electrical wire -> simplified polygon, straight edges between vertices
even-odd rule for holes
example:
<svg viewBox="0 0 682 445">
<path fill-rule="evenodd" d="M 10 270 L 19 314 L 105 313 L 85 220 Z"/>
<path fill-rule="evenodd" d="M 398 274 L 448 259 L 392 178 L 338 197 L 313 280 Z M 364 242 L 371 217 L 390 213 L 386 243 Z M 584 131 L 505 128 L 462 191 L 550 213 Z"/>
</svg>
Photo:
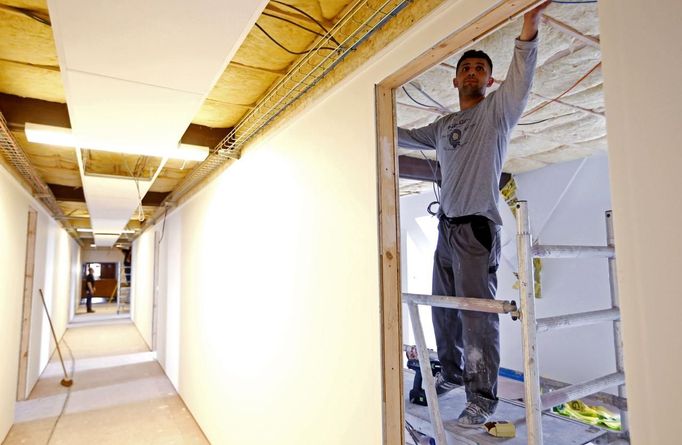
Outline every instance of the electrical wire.
<svg viewBox="0 0 682 445">
<path fill-rule="evenodd" d="M 410 82 L 410 85 L 418 91 L 440 109 L 445 112 L 452 113 L 452 110 L 438 102 L 438 101 L 431 96 L 415 82 Z"/>
<path fill-rule="evenodd" d="M 130 169 L 126 161 L 124 159 L 124 164 L 128 172 L 134 181 L 136 187 L 138 198 L 138 221 L 142 222 L 146 219 L 144 213 L 143 205 L 142 202 L 142 198 L 137 177 L 133 173 Z"/>
<path fill-rule="evenodd" d="M 280 20 L 291 24 L 297 27 L 316 35 L 322 37 L 326 37 L 326 35 L 324 34 L 304 26 L 292 20 L 287 19 L 276 15 L 265 12 L 263 12 L 262 15 Z"/>
<path fill-rule="evenodd" d="M 279 47 L 288 53 L 295 55 L 302 55 L 322 49 L 333 51 L 336 51 L 336 48 L 328 47 L 320 47 L 314 50 L 306 50 L 300 52 L 291 50 L 287 48 L 276 39 L 272 36 L 260 25 L 257 23 L 254 25 L 260 30 L 274 43 Z"/>
<path fill-rule="evenodd" d="M 328 34 L 330 38 L 336 45 L 341 46 L 341 45 L 334 37 L 329 34 L 329 30 L 321 23 L 311 15 L 304 10 L 297 7 L 293 5 L 277 0 L 271 0 L 271 3 L 274 3 L 282 5 L 298 12 L 302 14 L 306 17 L 311 20 L 315 23 L 324 31 L 327 36 Z"/>
<path fill-rule="evenodd" d="M 164 217 L 162 226 L 162 230 L 160 238 L 158 241 L 158 245 L 160 245 L 164 237 L 165 231 L 166 218 L 168 210 L 168 206 L 166 206 L 165 209 L 164 213 Z"/>
<path fill-rule="evenodd" d="M 517 123 L 517 125 L 533 125 L 545 122 L 549 120 L 554 119 L 554 117 L 550 117 L 537 121 L 533 122 L 521 123 Z"/>
<path fill-rule="evenodd" d="M 572 90 L 583 81 L 598 68 L 600 67 L 602 62 L 600 61 L 572 85 L 566 90 L 558 96 L 552 99 L 550 99 L 546 102 L 535 108 L 522 116 L 522 117 L 526 117 L 542 109 L 551 103 L 555 102 Z"/>
<path fill-rule="evenodd" d="M 437 170 L 432 164 L 432 160 L 427 157 L 423 150 L 418 150 L 424 158 L 428 165 L 432 173 L 433 180 L 432 183 L 433 187 L 434 195 L 438 203 L 440 203 L 440 195 L 439 188 L 437 182 Z"/>
<path fill-rule="evenodd" d="M 51 23 L 49 19 L 28 9 L 21 8 L 5 5 L 0 5 L 0 9 L 15 13 L 32 19 L 50 27 Z"/>
<path fill-rule="evenodd" d="M 401 87 L 403 91 L 407 96 L 408 98 L 418 105 L 431 109 L 434 108 L 430 105 L 428 105 L 416 100 L 413 96 L 411 96 L 405 87 L 406 86 L 403 86 Z"/>
<path fill-rule="evenodd" d="M 59 422 L 65 413 L 66 407 L 70 398 L 72 386 L 68 386 L 66 396 L 62 407 L 60 412 L 57 417 L 52 427 L 46 443 L 46 445 L 49 445 L 53 437 Z M 71 360 L 71 378 L 73 379 L 75 371 L 75 359 L 72 351 L 70 347 L 64 338 L 60 341 L 65 345 L 69 353 Z"/>
</svg>

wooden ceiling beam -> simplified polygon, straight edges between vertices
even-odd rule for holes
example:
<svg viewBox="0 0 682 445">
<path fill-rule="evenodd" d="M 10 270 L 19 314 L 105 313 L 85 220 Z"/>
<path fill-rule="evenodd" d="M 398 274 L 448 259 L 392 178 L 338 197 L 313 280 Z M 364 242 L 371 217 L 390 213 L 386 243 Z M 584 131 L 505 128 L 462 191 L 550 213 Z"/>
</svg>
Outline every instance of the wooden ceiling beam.
<svg viewBox="0 0 682 445">
<path fill-rule="evenodd" d="M 8 123 L 11 130 L 23 130 L 26 122 L 65 128 L 71 127 L 68 111 L 66 104 L 22 97 L 0 93 L 0 110 Z M 204 146 L 214 148 L 228 134 L 231 128 L 213 128 L 194 124 L 190 124 L 181 139 L 182 143 Z"/>
<path fill-rule="evenodd" d="M 10 129 L 15 130 L 23 129 L 26 122 L 67 128 L 71 127 L 68 111 L 66 104 L 46 101 L 37 99 L 28 98 L 24 98 L 12 95 L 0 93 L 0 109 L 9 125 Z"/>
<path fill-rule="evenodd" d="M 57 200 L 57 201 L 68 202 L 78 202 L 82 203 L 86 202 L 82 187 L 73 187 L 54 184 L 47 184 Z M 168 196 L 169 192 L 150 192 L 152 191 L 146 193 L 142 200 L 143 206 L 160 206 L 164 199 Z"/>
<path fill-rule="evenodd" d="M 421 159 L 405 155 L 398 156 L 399 166 L 399 178 L 434 182 L 434 170 L 437 181 L 440 182 L 441 178 L 440 168 L 438 164 L 435 160 L 431 160 Z"/>
</svg>

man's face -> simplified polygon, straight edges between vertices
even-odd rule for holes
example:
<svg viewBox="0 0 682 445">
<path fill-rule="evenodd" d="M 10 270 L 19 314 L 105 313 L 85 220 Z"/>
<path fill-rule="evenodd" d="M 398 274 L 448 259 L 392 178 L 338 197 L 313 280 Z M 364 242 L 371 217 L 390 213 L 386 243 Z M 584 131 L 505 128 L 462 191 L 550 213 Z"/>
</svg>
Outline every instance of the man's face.
<svg viewBox="0 0 682 445">
<path fill-rule="evenodd" d="M 452 80 L 455 88 L 459 89 L 460 93 L 465 96 L 481 96 L 485 94 L 486 89 L 492 85 L 494 80 L 491 76 L 490 68 L 486 60 L 482 58 L 467 58 L 462 61 L 457 71 L 456 77 Z"/>
</svg>

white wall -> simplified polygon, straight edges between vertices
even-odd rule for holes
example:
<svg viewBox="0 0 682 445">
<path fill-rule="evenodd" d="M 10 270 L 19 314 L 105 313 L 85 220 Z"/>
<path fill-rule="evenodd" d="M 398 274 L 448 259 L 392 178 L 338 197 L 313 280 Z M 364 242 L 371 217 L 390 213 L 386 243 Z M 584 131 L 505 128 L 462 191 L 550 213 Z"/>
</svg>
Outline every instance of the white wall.
<svg viewBox="0 0 682 445">
<path fill-rule="evenodd" d="M 4 246 L 0 260 L 0 282 L 3 286 L 0 301 L 0 362 L 4 364 L 0 368 L 0 438 L 4 438 L 12 424 L 16 399 L 25 267 L 27 232 L 27 217 L 30 208 L 38 209 L 37 234 L 36 239 L 32 315 L 32 328 L 30 332 L 27 389 L 33 388 L 55 345 L 50 341 L 50 332 L 38 291 L 42 289 L 55 326 L 57 336 L 61 337 L 65 331 L 68 318 L 68 306 L 73 290 L 73 275 L 70 271 L 77 256 L 78 246 L 41 208 L 4 168 L 0 166 L 0 245 Z"/>
<path fill-rule="evenodd" d="M 381 55 L 267 140 L 259 142 L 197 196 L 169 216 L 163 243 L 166 243 L 165 286 L 174 301 L 168 307 L 166 344 L 179 338 L 178 376 L 175 385 L 211 443 L 279 443 L 323 442 L 330 445 L 361 441 L 368 444 L 381 443 L 381 381 L 374 85 L 458 27 L 473 18 L 493 1 L 453 1 L 404 36 L 401 44 L 389 45 Z M 148 260 L 154 248 L 143 237 L 136 241 L 138 268 L 143 249 Z M 168 317 L 171 305 L 176 315 Z"/>
<path fill-rule="evenodd" d="M 528 200 L 533 238 L 545 244 L 606 245 L 604 212 L 610 208 L 610 189 L 608 179 L 608 161 L 606 156 L 596 156 L 584 160 L 558 164 L 517 176 L 518 199 Z M 612 329 L 610 323 L 538 335 L 541 376 L 571 383 L 577 383 L 615 372 Z M 598 259 L 576 260 L 543 260 L 541 279 L 543 297 L 536 300 L 537 318 L 609 308 L 610 298 L 607 261 Z M 426 205 L 434 200 L 432 192 L 400 198 L 401 234 L 403 245 L 403 279 L 408 292 L 431 294 L 431 272 L 437 235 L 437 221 L 426 213 Z M 500 210 L 504 222 L 502 236 L 503 256 L 498 274 L 498 288 L 497 299 L 519 301 L 518 291 L 512 288 L 518 268 L 516 256 L 516 223 L 506 204 L 501 200 Z M 520 324 L 507 316 L 501 315 L 501 367 L 523 372 Z M 429 347 L 435 349 L 429 309 L 422 308 L 422 319 Z M 414 344 L 408 315 L 404 312 L 405 341 Z"/>
<path fill-rule="evenodd" d="M 183 254 L 182 249 L 181 228 L 182 220 L 180 211 L 168 216 L 165 230 L 162 223 L 157 226 L 160 241 L 159 268 L 159 284 L 158 294 L 163 297 L 158 299 L 157 313 L 158 317 L 156 353 L 157 359 L 176 388 L 179 387 L 180 347 L 182 300 L 182 259 Z"/>
<path fill-rule="evenodd" d="M 154 253 L 154 232 L 150 230 L 144 233 L 135 241 L 132 253 L 131 282 L 131 318 L 136 325 L 140 333 L 148 346 L 152 347 L 153 291 Z"/>
<path fill-rule="evenodd" d="M 682 422 L 679 402 L 682 397 L 682 386 L 678 385 L 682 356 L 679 273 L 682 268 L 682 233 L 679 228 L 682 217 L 682 200 L 679 196 L 679 174 L 682 157 L 679 134 L 682 98 L 680 83 L 667 79 L 669 74 L 682 72 L 682 3 L 678 1 L 600 0 L 599 9 L 604 74 L 614 211 L 618 215 L 615 224 L 625 348 L 625 361 L 633 444 L 679 444 L 679 438 L 670 429 Z"/>
<path fill-rule="evenodd" d="M 589 245 L 606 245 L 605 211 L 611 208 L 607 157 L 602 155 L 581 160 L 555 165 L 517 176 L 518 198 L 528 201 L 532 238 L 542 244 Z M 597 325 L 543 333 L 538 336 L 540 373 L 545 377 L 571 383 L 581 382 L 615 372 L 615 357 L 612 329 L 610 322 Z M 542 263 L 541 281 L 542 297 L 536 300 L 536 314 L 537 318 L 611 308 L 607 260 L 603 259 L 544 259 Z M 520 324 L 504 316 L 502 326 L 503 332 L 502 345 L 504 366 L 522 371 Z M 512 264 L 516 272 L 515 221 L 510 212 L 505 212 L 505 232 L 508 242 L 504 255 L 511 260 L 505 264 L 506 271 L 502 273 L 500 289 L 504 298 L 519 301 L 518 292 L 509 286 L 516 280 L 510 273 Z"/>
</svg>

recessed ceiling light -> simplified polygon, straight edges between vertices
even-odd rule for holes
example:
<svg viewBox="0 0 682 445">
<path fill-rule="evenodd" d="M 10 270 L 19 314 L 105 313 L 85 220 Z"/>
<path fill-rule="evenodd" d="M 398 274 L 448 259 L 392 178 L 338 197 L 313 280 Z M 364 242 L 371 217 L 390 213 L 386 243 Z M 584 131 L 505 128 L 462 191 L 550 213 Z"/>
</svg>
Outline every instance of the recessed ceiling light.
<svg viewBox="0 0 682 445">
<path fill-rule="evenodd" d="M 25 133 L 29 142 L 41 143 L 51 145 L 70 147 L 75 147 L 76 143 L 75 139 L 70 129 L 50 126 L 30 123 L 25 123 Z"/>
<path fill-rule="evenodd" d="M 180 144 L 176 147 L 167 149 L 161 148 L 135 147 L 113 145 L 105 143 L 99 143 L 92 141 L 82 145 L 73 134 L 71 129 L 38 124 L 26 122 L 25 129 L 26 136 L 29 142 L 68 147 L 85 148 L 95 150 L 128 154 L 150 156 L 189 161 L 202 161 L 208 157 L 209 151 L 209 147 L 187 144 Z"/>
</svg>

